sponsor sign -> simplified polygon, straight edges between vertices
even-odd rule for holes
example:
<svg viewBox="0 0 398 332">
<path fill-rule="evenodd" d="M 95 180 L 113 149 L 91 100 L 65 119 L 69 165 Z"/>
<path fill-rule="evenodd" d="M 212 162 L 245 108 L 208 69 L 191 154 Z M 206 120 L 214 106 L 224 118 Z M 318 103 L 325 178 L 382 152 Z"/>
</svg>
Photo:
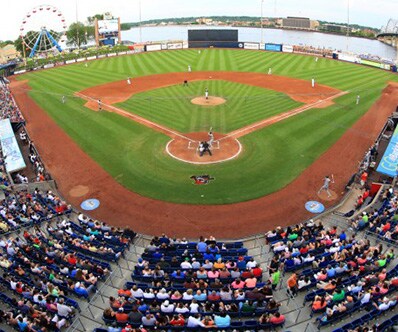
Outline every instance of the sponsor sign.
<svg viewBox="0 0 398 332">
<path fill-rule="evenodd" d="M 72 60 L 67 60 L 66 59 L 65 64 L 71 64 L 76 62 L 76 60 L 74 59 Z"/>
<path fill-rule="evenodd" d="M 86 60 L 93 60 L 98 58 L 95 56 L 91 56 L 86 58 L 88 59 Z"/>
<path fill-rule="evenodd" d="M 5 119 L 0 121 L 0 137 L 2 152 L 3 152 L 5 165 L 7 172 L 11 173 L 22 169 L 26 167 L 24 160 L 19 147 L 16 139 L 9 119 Z"/>
<path fill-rule="evenodd" d="M 167 44 L 168 49 L 182 49 L 183 47 L 183 43 L 171 43 Z"/>
<path fill-rule="evenodd" d="M 152 51 L 158 51 L 162 50 L 162 45 L 160 44 L 149 44 L 151 45 L 146 45 L 145 48 L 147 52 Z"/>
<path fill-rule="evenodd" d="M 289 53 L 293 53 L 293 46 L 291 45 L 283 45 L 282 48 L 282 52 Z"/>
<path fill-rule="evenodd" d="M 244 49 L 257 50 L 261 49 L 260 48 L 260 45 L 257 43 L 244 43 Z"/>
</svg>

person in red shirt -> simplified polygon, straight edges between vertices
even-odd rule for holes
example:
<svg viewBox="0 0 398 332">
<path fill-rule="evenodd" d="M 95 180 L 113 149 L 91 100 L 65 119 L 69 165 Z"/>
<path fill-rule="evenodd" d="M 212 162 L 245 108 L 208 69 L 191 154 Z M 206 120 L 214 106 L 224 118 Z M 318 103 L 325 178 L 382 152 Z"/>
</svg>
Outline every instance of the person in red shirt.
<svg viewBox="0 0 398 332">
<path fill-rule="evenodd" d="M 185 324 L 185 320 L 183 316 L 183 315 L 179 314 L 181 315 L 174 315 L 172 319 L 173 320 L 170 320 L 169 324 L 175 326 L 184 326 Z"/>
<path fill-rule="evenodd" d="M 252 273 L 254 277 L 259 278 L 262 276 L 263 271 L 260 267 L 258 263 L 256 267 L 252 269 Z"/>
<path fill-rule="evenodd" d="M 216 291 L 213 291 L 208 295 L 207 300 L 210 301 L 219 301 L 221 298 L 219 294 L 218 295 Z"/>
<path fill-rule="evenodd" d="M 365 170 L 360 177 L 361 181 L 360 179 L 361 186 L 364 186 L 366 184 L 368 176 L 368 174 Z"/>
<path fill-rule="evenodd" d="M 124 313 L 124 309 L 123 308 L 119 308 L 118 311 L 115 316 L 116 317 L 116 321 L 119 322 L 127 322 L 129 318 L 128 315 L 129 314 Z"/>
<path fill-rule="evenodd" d="M 244 279 L 250 278 L 253 277 L 253 274 L 251 269 L 249 268 L 246 269 L 246 270 L 241 273 L 241 278 Z"/>
<path fill-rule="evenodd" d="M 285 319 L 284 315 L 283 315 L 278 312 L 277 312 L 270 318 L 269 322 L 273 324 L 280 324 L 284 322 L 285 320 Z"/>
</svg>

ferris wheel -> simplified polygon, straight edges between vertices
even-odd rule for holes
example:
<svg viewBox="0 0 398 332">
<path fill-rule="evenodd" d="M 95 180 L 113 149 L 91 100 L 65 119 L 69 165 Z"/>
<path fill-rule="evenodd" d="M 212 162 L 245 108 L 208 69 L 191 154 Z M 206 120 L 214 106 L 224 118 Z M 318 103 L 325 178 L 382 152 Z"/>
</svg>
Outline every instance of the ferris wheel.
<svg viewBox="0 0 398 332">
<path fill-rule="evenodd" d="M 66 41 L 66 31 L 67 27 L 65 19 L 62 13 L 55 7 L 51 5 L 41 5 L 36 7 L 27 13 L 22 22 L 20 29 L 20 35 L 23 44 L 27 51 L 30 52 L 29 57 L 32 57 L 36 55 L 45 55 L 56 50 L 60 52 L 62 51 L 60 44 Z"/>
</svg>

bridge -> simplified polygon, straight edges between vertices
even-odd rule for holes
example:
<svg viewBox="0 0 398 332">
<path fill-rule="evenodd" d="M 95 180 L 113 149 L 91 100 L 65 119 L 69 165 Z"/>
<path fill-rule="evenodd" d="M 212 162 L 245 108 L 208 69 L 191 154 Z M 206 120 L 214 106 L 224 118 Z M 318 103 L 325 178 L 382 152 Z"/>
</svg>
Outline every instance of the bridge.
<svg viewBox="0 0 398 332">
<path fill-rule="evenodd" d="M 377 35 L 377 39 L 385 43 L 395 47 L 398 47 L 398 20 L 394 19 L 389 19 L 389 20 L 386 26 L 382 28 L 380 33 Z"/>
</svg>

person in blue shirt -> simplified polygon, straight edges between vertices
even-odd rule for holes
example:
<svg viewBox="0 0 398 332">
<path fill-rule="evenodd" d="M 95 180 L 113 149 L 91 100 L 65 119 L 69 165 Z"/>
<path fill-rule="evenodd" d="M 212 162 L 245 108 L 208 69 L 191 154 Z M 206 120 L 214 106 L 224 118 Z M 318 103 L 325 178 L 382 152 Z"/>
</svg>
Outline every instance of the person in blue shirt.
<svg viewBox="0 0 398 332">
<path fill-rule="evenodd" d="M 327 268 L 327 272 L 328 278 L 334 278 L 336 274 L 336 272 L 335 268 L 329 265 Z"/>
<path fill-rule="evenodd" d="M 17 325 L 18 324 L 19 331 L 27 331 L 28 327 L 28 323 L 24 321 L 22 317 L 20 317 L 22 316 L 18 317 Z"/>
<path fill-rule="evenodd" d="M 221 312 L 220 315 L 215 315 L 214 321 L 217 328 L 226 328 L 230 326 L 231 320 L 230 316 L 225 313 L 226 312 Z"/>
</svg>

